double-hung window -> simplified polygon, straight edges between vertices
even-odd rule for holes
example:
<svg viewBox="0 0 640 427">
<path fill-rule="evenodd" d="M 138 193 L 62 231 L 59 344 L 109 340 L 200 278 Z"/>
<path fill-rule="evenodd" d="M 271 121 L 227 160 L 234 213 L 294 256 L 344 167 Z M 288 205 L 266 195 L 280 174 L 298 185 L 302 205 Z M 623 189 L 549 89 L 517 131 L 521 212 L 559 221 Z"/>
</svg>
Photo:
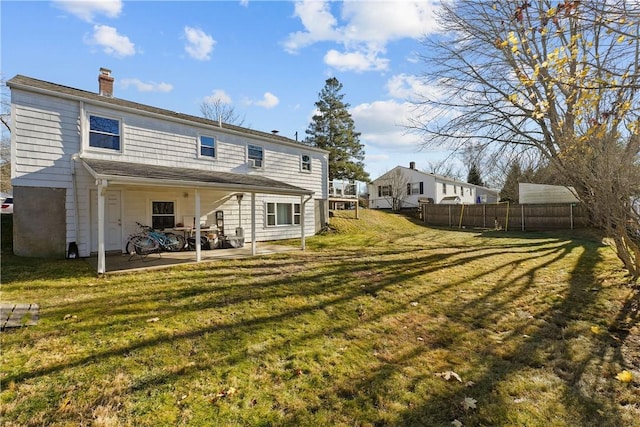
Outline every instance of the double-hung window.
<svg viewBox="0 0 640 427">
<path fill-rule="evenodd" d="M 108 149 L 118 151 L 121 149 L 121 141 L 120 120 L 94 115 L 89 115 L 89 147 Z"/>
<path fill-rule="evenodd" d="M 423 183 L 421 182 L 417 182 L 413 183 L 408 183 L 407 186 L 407 195 L 410 195 L 423 194 Z"/>
<path fill-rule="evenodd" d="M 264 165 L 264 151 L 263 147 L 254 145 L 248 145 L 247 150 L 247 154 L 248 160 L 251 166 L 255 168 L 262 168 Z"/>
<path fill-rule="evenodd" d="M 383 186 L 378 186 L 378 196 L 381 197 L 386 197 L 391 196 L 392 192 L 391 187 L 390 185 L 381 185 Z"/>
<path fill-rule="evenodd" d="M 166 228 L 175 228 L 175 202 L 171 201 L 152 201 L 152 228 L 159 230 L 162 230 Z"/>
<path fill-rule="evenodd" d="M 199 138 L 199 157 L 205 157 L 216 158 L 216 141 L 214 137 L 202 135 Z"/>
<path fill-rule="evenodd" d="M 308 155 L 302 155 L 301 158 L 301 170 L 303 171 L 310 172 L 311 170 L 311 157 Z"/>
<path fill-rule="evenodd" d="M 267 209 L 266 215 L 267 219 L 267 226 L 301 225 L 301 212 L 299 203 L 275 203 L 269 202 L 266 207 Z"/>
</svg>

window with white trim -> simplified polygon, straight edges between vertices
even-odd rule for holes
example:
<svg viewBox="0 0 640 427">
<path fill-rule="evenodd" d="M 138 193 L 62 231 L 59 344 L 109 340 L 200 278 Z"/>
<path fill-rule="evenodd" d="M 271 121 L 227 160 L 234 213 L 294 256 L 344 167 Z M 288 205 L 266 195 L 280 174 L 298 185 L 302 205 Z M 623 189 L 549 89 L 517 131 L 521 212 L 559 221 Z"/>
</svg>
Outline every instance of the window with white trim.
<svg viewBox="0 0 640 427">
<path fill-rule="evenodd" d="M 296 225 L 300 225 L 301 221 L 301 212 L 299 203 L 278 203 L 268 202 L 266 205 L 266 210 L 267 226 L 277 226 Z"/>
<path fill-rule="evenodd" d="M 162 230 L 166 228 L 174 228 L 176 223 L 175 218 L 175 202 L 171 201 L 152 201 L 152 225 L 151 225 L 153 229 Z"/>
<path fill-rule="evenodd" d="M 302 155 L 301 158 L 301 170 L 303 171 L 310 172 L 311 170 L 311 157 L 308 155 Z"/>
<path fill-rule="evenodd" d="M 116 151 L 120 151 L 121 147 L 121 141 L 120 120 L 94 115 L 89 115 L 89 146 L 95 148 L 108 149 Z"/>
<path fill-rule="evenodd" d="M 216 142 L 215 138 L 210 136 L 200 135 L 199 140 L 199 157 L 207 157 L 216 158 Z"/>
<path fill-rule="evenodd" d="M 264 165 L 264 150 L 262 146 L 252 145 L 247 145 L 247 157 L 249 162 L 252 167 L 257 168 L 262 168 Z"/>
<path fill-rule="evenodd" d="M 443 194 L 447 194 L 447 187 L 446 183 L 442 183 L 442 190 Z"/>
<path fill-rule="evenodd" d="M 423 183 L 421 182 L 415 182 L 413 183 L 407 183 L 407 195 L 412 195 L 423 194 Z"/>
<path fill-rule="evenodd" d="M 392 189 L 390 185 L 381 185 L 383 186 L 378 186 L 378 197 L 386 197 L 391 196 L 392 192 Z"/>
</svg>

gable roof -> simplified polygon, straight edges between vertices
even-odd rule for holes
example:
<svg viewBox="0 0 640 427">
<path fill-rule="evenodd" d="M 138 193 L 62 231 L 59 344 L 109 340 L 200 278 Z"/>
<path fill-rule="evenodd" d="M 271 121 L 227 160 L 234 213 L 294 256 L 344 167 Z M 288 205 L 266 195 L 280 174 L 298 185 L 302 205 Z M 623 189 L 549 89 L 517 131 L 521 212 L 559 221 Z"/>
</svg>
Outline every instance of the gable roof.
<svg viewBox="0 0 640 427">
<path fill-rule="evenodd" d="M 260 138 L 286 145 L 292 145 L 298 148 L 303 147 L 311 151 L 326 153 L 328 151 L 307 145 L 287 137 L 234 125 L 223 123 L 213 120 L 172 111 L 113 97 L 108 97 L 92 92 L 49 82 L 21 75 L 17 75 L 6 82 L 8 87 L 32 91 L 52 96 L 56 96 L 68 99 L 88 101 L 93 103 L 123 110 L 129 110 L 135 113 L 145 113 L 149 115 L 160 116 L 164 119 L 189 122 L 193 124 L 215 127 L 217 131 L 247 134 Z"/>
<path fill-rule="evenodd" d="M 266 194 L 313 195 L 313 191 L 305 189 L 282 182 L 256 175 L 221 172 L 215 172 L 193 169 L 171 167 L 116 161 L 81 158 L 83 164 L 95 179 L 106 180 L 116 184 L 130 184 L 153 185 L 184 187 L 204 187 L 230 191 L 253 192 Z"/>
<path fill-rule="evenodd" d="M 498 193 L 498 190 L 492 189 L 488 187 L 478 185 L 469 183 L 452 178 L 441 175 L 436 174 L 422 171 L 398 165 L 389 171 L 377 178 L 371 181 L 374 182 L 382 178 L 396 170 L 408 171 L 430 177 L 434 178 L 440 181 L 446 181 L 455 185 L 463 185 L 469 187 L 474 187 L 480 189 L 487 190 L 493 192 Z"/>
</svg>

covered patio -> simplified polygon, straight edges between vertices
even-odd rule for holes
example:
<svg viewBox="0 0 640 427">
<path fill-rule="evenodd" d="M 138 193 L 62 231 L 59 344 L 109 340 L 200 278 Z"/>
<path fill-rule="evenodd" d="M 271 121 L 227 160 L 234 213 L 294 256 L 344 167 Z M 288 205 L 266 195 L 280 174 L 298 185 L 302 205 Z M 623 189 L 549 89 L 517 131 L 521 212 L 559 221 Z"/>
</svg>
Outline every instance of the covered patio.
<svg viewBox="0 0 640 427">
<path fill-rule="evenodd" d="M 266 253 L 272 253 L 274 246 L 268 243 L 256 243 L 256 194 L 269 194 L 295 196 L 299 197 L 301 209 L 301 249 L 305 250 L 305 234 L 304 205 L 312 199 L 313 191 L 308 190 L 258 175 L 208 171 L 195 169 L 178 168 L 94 159 L 81 158 L 83 165 L 92 174 L 97 186 L 97 257 L 91 259 L 99 275 L 108 272 L 145 268 L 228 257 L 253 256 Z M 123 188 L 129 186 L 156 188 L 183 188 L 192 190 L 195 195 L 194 206 L 195 218 L 201 218 L 200 193 L 213 190 L 222 191 L 230 196 L 235 194 L 239 201 L 246 192 L 250 195 L 251 239 L 243 248 L 204 250 L 198 244 L 195 251 L 177 252 L 166 252 L 150 255 L 143 259 L 130 258 L 128 254 L 109 255 L 105 247 L 105 222 L 106 210 L 105 195 L 107 190 L 115 187 Z M 198 220 L 193 231 L 196 242 L 200 241 L 201 231 Z"/>
</svg>

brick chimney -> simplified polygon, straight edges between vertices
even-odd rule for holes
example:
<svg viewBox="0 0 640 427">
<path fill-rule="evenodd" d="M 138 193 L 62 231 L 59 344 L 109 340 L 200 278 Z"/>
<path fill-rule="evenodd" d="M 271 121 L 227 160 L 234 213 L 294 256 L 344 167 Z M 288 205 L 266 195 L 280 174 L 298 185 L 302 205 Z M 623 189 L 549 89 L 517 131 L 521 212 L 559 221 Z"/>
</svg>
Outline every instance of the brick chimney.
<svg viewBox="0 0 640 427">
<path fill-rule="evenodd" d="M 111 75 L 111 70 L 104 68 L 100 68 L 100 73 L 98 78 L 99 84 L 99 94 L 106 97 L 113 97 L 113 85 L 114 79 Z"/>
<path fill-rule="evenodd" d="M 410 169 L 415 169 L 415 163 L 416 162 L 412 161 L 410 163 Z"/>
</svg>

